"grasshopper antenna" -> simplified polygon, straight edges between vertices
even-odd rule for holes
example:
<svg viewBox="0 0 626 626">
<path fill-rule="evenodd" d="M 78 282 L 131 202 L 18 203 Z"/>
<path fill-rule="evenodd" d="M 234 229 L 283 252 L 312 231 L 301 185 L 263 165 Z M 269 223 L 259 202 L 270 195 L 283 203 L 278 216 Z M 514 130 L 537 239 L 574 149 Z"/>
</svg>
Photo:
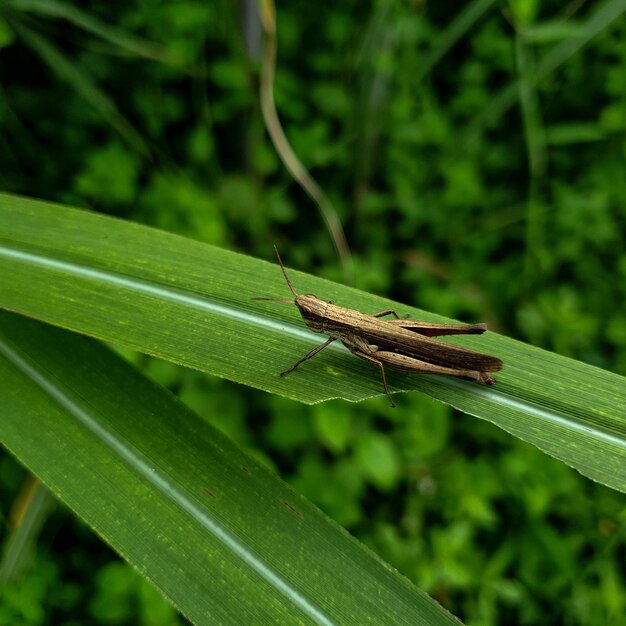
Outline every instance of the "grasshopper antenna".
<svg viewBox="0 0 626 626">
<path fill-rule="evenodd" d="M 274 250 L 278 261 L 284 276 L 289 287 L 295 298 L 299 297 L 293 286 L 286 272 L 285 268 L 283 264 L 276 245 L 274 245 Z"/>
<path fill-rule="evenodd" d="M 278 261 L 284 276 L 291 291 L 296 299 L 298 296 L 286 272 L 285 268 L 283 264 L 276 245 L 274 245 L 274 250 L 276 254 Z M 286 299 L 266 297 L 253 297 L 252 300 L 274 301 L 289 304 L 294 304 L 294 302 L 290 300 Z"/>
</svg>

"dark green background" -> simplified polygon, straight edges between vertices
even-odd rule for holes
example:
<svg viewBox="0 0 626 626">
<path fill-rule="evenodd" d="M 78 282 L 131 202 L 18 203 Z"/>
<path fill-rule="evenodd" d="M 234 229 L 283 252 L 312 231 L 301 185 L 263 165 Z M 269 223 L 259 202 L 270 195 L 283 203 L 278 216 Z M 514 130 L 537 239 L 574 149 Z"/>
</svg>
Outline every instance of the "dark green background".
<svg viewBox="0 0 626 626">
<path fill-rule="evenodd" d="M 277 107 L 292 147 L 334 203 L 354 255 L 357 287 L 465 321 L 487 321 L 492 329 L 626 375 L 626 27 L 626 2 L 423 2 L 419 0 L 333 3 L 299 1 L 278 5 Z M 289 176 L 266 135 L 258 99 L 260 34 L 255 2 L 133 0 L 59 3 L 7 0 L 0 5 L 0 189 L 63 202 L 149 224 L 213 244 L 270 259 L 275 242 L 290 265 L 340 281 L 344 279 L 332 242 L 316 208 Z M 491 426 L 415 394 L 399 398 L 395 412 L 383 398 L 356 405 L 340 402 L 303 406 L 130 353 L 128 358 L 243 446 L 266 461 L 299 490 L 468 624 L 614 624 L 626 619 L 625 499 Z M 0 624 L 173 624 L 183 621 L 65 509 L 52 510 L 30 563 L 19 580 L 0 590 Z M 143 58 L 72 21 L 49 16 L 41 7 L 72 6 L 108 25 L 155 43 L 155 60 Z M 0 457 L 2 534 L 26 475 L 9 456 Z M 468 8 L 482 14 L 468 30 L 455 32 L 449 26 Z M 589 24 L 607 14 L 614 16 L 590 35 Z M 557 50 L 565 53 L 558 67 L 545 66 Z"/>
</svg>

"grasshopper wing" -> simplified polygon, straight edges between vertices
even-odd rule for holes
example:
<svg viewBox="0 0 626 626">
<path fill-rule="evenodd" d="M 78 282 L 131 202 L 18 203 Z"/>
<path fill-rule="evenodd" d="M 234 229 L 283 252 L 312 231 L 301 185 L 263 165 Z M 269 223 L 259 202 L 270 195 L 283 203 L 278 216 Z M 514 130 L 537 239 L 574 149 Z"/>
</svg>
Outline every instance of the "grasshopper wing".
<svg viewBox="0 0 626 626">
<path fill-rule="evenodd" d="M 483 334 L 487 329 L 487 325 L 483 323 L 473 324 L 439 324 L 416 320 L 404 319 L 390 320 L 386 323 L 388 323 L 425 336 L 432 337 L 443 335 L 472 334 Z"/>
</svg>

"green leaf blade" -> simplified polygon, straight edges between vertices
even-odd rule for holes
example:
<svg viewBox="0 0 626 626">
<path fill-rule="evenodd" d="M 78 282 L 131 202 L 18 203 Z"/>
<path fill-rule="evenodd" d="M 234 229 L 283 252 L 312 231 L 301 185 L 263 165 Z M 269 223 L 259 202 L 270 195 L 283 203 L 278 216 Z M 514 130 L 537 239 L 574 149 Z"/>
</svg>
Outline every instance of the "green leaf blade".
<svg viewBox="0 0 626 626">
<path fill-rule="evenodd" d="M 333 344 L 284 380 L 278 375 L 325 338 L 308 332 L 295 307 L 251 300 L 254 296 L 287 297 L 289 293 L 278 266 L 131 223 L 45 203 L 0 194 L 0 306 L 54 324 L 143 351 L 165 359 L 307 403 L 336 398 L 357 401 L 383 393 L 377 370 L 348 353 L 343 347 Z M 616 489 L 626 490 L 626 389 L 625 378 L 490 332 L 482 336 L 452 337 L 447 341 L 502 358 L 505 366 L 494 387 L 487 388 L 454 379 L 389 372 L 390 387 L 396 391 L 417 390 L 494 423 L 569 464 L 590 477 Z M 443 322 L 447 319 L 289 269 L 295 288 L 364 312 L 391 308 L 416 319 Z"/>
<path fill-rule="evenodd" d="M 146 379 L 110 351 L 91 340 L 6 313 L 0 313 L 0 389 L 6 404 L 0 428 L 0 441 L 127 560 L 168 596 L 195 623 L 265 623 L 332 624 L 341 623 L 448 624 L 459 623 L 427 596 L 386 565 L 267 470 L 168 394 Z"/>
</svg>

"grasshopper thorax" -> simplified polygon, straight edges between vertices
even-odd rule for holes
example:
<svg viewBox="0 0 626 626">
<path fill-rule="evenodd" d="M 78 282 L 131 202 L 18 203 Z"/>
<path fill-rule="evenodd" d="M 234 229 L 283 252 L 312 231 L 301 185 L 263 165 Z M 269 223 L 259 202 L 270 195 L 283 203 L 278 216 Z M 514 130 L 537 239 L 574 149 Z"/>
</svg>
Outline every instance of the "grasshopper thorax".
<svg viewBox="0 0 626 626">
<path fill-rule="evenodd" d="M 329 303 L 316 297 L 314 294 L 306 294 L 295 296 L 295 303 L 308 327 L 314 332 L 324 332 L 324 322 Z"/>
</svg>

